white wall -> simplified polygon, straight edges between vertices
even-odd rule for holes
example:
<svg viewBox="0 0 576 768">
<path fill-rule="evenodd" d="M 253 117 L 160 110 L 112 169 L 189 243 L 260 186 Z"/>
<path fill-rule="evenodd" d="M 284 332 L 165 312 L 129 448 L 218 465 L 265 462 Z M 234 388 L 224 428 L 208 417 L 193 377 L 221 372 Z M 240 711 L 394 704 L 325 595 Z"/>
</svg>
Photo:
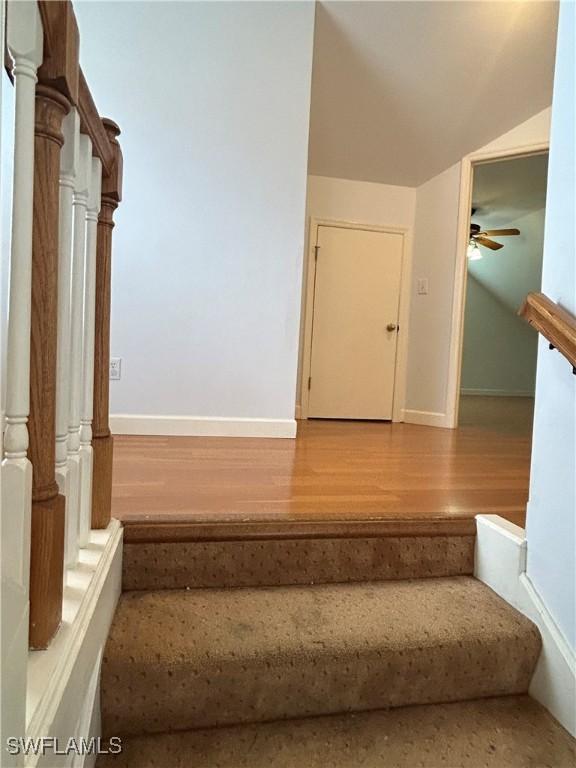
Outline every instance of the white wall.
<svg viewBox="0 0 576 768">
<path fill-rule="evenodd" d="M 310 217 L 401 228 L 412 230 L 414 223 L 416 192 L 413 188 L 311 175 L 308 178 L 306 214 L 306 246 L 304 252 L 304 261 L 302 293 L 299 367 L 297 398 L 297 410 L 300 403 L 300 392 L 301 388 L 300 373 L 302 369 L 304 322 L 304 309 L 306 305 L 306 279 L 310 249 L 309 242 Z"/>
<path fill-rule="evenodd" d="M 546 341 L 541 337 L 539 344 L 530 492 L 527 519 L 528 558 L 526 572 L 572 648 L 576 648 L 576 575 L 575 568 L 576 534 L 576 454 L 575 443 L 576 421 L 576 377 L 572 374 L 570 365 L 559 353 L 549 350 Z M 542 284 L 543 293 L 576 315 L 576 246 L 574 224 L 576 179 L 574 95 L 576 91 L 574 53 L 575 49 L 576 5 L 564 1 L 561 6 L 553 103 Z"/>
<path fill-rule="evenodd" d="M 297 368 L 314 10 L 313 3 L 204 2 L 182 3 L 77 3 L 76 8 L 82 42 L 81 57 L 86 75 L 99 110 L 119 122 L 125 163 L 124 199 L 115 219 L 112 305 L 112 355 L 123 358 L 122 380 L 111 385 L 111 411 L 116 414 L 179 415 L 217 419 L 268 419 L 293 423 Z M 193 420 L 185 423 L 191 432 L 203 429 Z"/>
<path fill-rule="evenodd" d="M 542 265 L 544 226 L 544 208 L 520 216 L 507 218 L 505 226 L 519 228 L 520 236 L 504 238 L 505 248 L 494 252 L 480 245 L 482 259 L 468 262 L 462 364 L 461 392 L 465 393 L 495 395 L 529 395 L 534 393 L 536 368 L 537 336 L 527 323 L 518 316 L 518 310 L 529 292 L 540 290 Z M 491 229 L 490 217 L 476 214 L 473 219 L 483 229 Z M 500 218 L 504 218 L 505 211 L 499 210 Z"/>
<path fill-rule="evenodd" d="M 380 226 L 391 225 L 389 226 L 412 228 L 414 220 L 416 193 L 415 188 L 310 175 L 308 179 L 307 216 L 372 224 Z"/>
<path fill-rule="evenodd" d="M 458 163 L 427 182 L 417 189 L 413 255 L 412 288 L 406 406 L 409 420 L 433 422 L 444 413 L 448 375 L 449 347 L 447 341 L 450 332 L 452 295 L 457 233 L 457 218 L 459 195 L 460 167 Z M 428 283 L 428 294 L 417 294 L 417 283 L 418 279 L 426 279 Z"/>
<path fill-rule="evenodd" d="M 416 216 L 414 233 L 412 298 L 411 302 L 407 397 L 406 407 L 409 419 L 448 427 L 447 409 L 448 377 L 452 322 L 452 310 L 457 258 L 457 232 L 461 168 L 458 163 L 419 187 L 416 194 Z M 547 141 L 549 136 L 550 109 L 546 109 L 474 153 L 505 150 Z M 428 278 L 429 291 L 427 295 L 417 295 L 416 288 L 418 278 Z"/>
</svg>

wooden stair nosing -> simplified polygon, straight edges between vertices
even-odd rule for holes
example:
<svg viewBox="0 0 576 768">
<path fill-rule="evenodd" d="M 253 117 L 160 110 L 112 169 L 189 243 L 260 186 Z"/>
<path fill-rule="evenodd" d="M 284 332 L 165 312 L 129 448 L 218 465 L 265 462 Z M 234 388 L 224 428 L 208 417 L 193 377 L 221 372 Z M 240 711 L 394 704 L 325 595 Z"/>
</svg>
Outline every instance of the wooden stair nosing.
<svg viewBox="0 0 576 768">
<path fill-rule="evenodd" d="M 409 537 L 460 536 L 474 536 L 476 532 L 476 518 L 459 518 L 449 519 L 440 518 L 409 519 L 293 521 L 220 521 L 212 522 L 144 520 L 124 520 L 124 542 L 129 543 L 166 543 L 175 542 L 283 539 Z"/>
</svg>

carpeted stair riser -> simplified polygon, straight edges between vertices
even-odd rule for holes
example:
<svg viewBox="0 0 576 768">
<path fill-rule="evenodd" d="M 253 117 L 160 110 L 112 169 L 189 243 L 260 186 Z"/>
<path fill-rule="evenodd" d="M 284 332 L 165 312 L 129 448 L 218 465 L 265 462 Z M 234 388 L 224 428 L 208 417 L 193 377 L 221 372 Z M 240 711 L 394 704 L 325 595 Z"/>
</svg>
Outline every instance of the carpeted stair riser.
<svg viewBox="0 0 576 768">
<path fill-rule="evenodd" d="M 526 695 L 446 704 L 408 707 L 390 710 L 206 730 L 128 738 L 123 741 L 123 754 L 100 758 L 97 768 L 253 768 L 381 768 L 541 768 L 572 768 L 576 763 L 574 740 L 541 706 Z"/>
<path fill-rule="evenodd" d="M 435 702 L 443 702 L 526 692 L 540 651 L 540 637 L 535 626 L 479 582 L 469 577 L 356 584 L 226 590 L 189 590 L 123 594 L 107 644 L 102 673 L 102 701 L 104 733 L 125 735 L 203 728 L 219 725 L 276 720 Z"/>
<path fill-rule="evenodd" d="M 202 541 L 163 543 L 125 543 L 123 558 L 123 590 L 135 590 L 267 586 L 368 581 L 464 575 L 473 574 L 475 536 L 408 536 L 404 537 L 322 538 L 222 541 Z"/>
</svg>

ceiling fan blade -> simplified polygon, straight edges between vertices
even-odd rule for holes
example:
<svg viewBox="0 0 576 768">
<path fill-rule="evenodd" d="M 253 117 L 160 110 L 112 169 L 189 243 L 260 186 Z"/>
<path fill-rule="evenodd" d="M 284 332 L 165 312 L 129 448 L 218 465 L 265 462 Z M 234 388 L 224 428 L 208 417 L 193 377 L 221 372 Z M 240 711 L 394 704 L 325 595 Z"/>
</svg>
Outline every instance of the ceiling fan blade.
<svg viewBox="0 0 576 768">
<path fill-rule="evenodd" d="M 496 236 L 505 236 L 520 235 L 520 230 L 515 228 L 511 228 L 507 229 L 499 229 L 487 230 L 482 232 L 483 235 Z"/>
<path fill-rule="evenodd" d="M 480 236 L 472 237 L 477 243 L 486 247 L 492 250 L 498 250 L 504 247 L 503 244 L 498 243 L 490 239 Z"/>
</svg>

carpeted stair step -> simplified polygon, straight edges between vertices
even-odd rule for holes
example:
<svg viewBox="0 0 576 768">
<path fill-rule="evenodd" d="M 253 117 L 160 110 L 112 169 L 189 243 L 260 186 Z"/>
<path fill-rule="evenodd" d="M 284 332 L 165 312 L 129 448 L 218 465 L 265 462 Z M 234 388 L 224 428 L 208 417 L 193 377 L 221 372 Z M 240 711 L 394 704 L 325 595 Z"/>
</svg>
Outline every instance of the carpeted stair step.
<svg viewBox="0 0 576 768">
<path fill-rule="evenodd" d="M 204 728 L 214 726 L 460 700 L 526 692 L 542 645 L 536 627 L 481 583 L 470 577 L 298 587 L 184 590 L 127 593 L 122 595 L 109 637 L 102 669 L 102 707 L 104 734 L 124 735 Z"/>
<path fill-rule="evenodd" d="M 404 707 L 390 710 L 340 715 L 128 738 L 124 740 L 122 754 L 100 758 L 97 768 L 252 768 L 382 768 L 563 768 L 573 768 L 576 760 L 575 741 L 539 704 L 527 696 L 511 696 L 447 704 Z"/>
<path fill-rule="evenodd" d="M 309 523 L 204 525 L 200 524 L 126 524 L 123 560 L 123 590 L 138 590 L 271 586 L 423 578 L 473 574 L 474 563 L 475 521 L 455 521 L 446 523 L 415 521 L 393 522 L 383 521 Z"/>
</svg>

